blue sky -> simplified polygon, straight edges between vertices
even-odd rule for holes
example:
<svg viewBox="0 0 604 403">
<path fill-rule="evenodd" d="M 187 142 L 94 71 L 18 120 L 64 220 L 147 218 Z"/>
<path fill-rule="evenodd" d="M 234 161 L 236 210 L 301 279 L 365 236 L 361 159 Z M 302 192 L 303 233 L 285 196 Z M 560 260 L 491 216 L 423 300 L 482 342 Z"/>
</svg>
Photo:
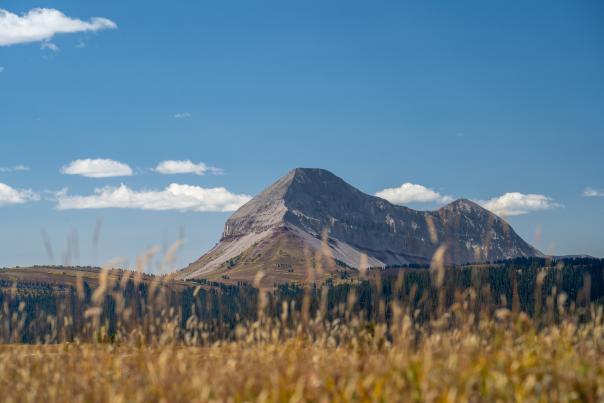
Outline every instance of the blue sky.
<svg viewBox="0 0 604 403">
<path fill-rule="evenodd" d="M 55 263 L 97 264 L 122 255 L 132 265 L 136 256 L 155 245 L 164 251 L 184 233 L 185 243 L 172 266 L 182 266 L 198 257 L 217 241 L 229 212 L 200 210 L 231 210 L 234 204 L 256 193 L 295 166 L 327 168 L 371 195 L 389 188 L 393 201 L 424 209 L 436 208 L 451 198 L 467 197 L 505 214 L 518 233 L 543 251 L 557 254 L 586 253 L 604 257 L 604 118 L 604 3 L 598 1 L 484 2 L 239 1 L 203 2 L 177 1 L 0 1 L 0 149 L 0 223 L 0 267 L 50 262 L 40 231 L 46 232 Z M 80 175 L 100 166 L 110 174 L 124 174 L 114 162 L 129 166 L 131 175 L 94 178 Z M 188 171 L 193 173 L 165 174 L 156 170 L 161 161 L 192 161 L 173 165 L 164 172 Z M 118 202 L 120 188 L 128 200 Z M 90 198 L 99 187 L 107 192 Z M 66 257 L 77 248 L 77 256 Z"/>
</svg>

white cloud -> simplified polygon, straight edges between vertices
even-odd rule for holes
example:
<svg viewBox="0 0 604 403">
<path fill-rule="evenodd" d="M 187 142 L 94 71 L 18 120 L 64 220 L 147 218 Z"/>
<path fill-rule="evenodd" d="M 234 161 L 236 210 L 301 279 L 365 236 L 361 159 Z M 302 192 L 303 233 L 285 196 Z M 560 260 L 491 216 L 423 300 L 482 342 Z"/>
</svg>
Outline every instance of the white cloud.
<svg viewBox="0 0 604 403">
<path fill-rule="evenodd" d="M 0 73 L 1 73 L 6 69 L 4 67 L 0 66 Z"/>
<path fill-rule="evenodd" d="M 526 214 L 531 212 L 545 210 L 562 206 L 555 202 L 550 198 L 546 196 L 537 194 L 524 194 L 517 192 L 510 192 L 498 197 L 495 197 L 485 201 L 477 202 L 487 209 L 498 215 L 507 216 L 514 216 Z"/>
<path fill-rule="evenodd" d="M 43 50 L 47 49 L 50 50 L 54 52 L 58 52 L 60 51 L 59 47 L 55 44 L 51 42 L 43 42 L 41 46 L 42 51 Z"/>
<path fill-rule="evenodd" d="M 221 212 L 234 211 L 251 199 L 251 196 L 242 194 L 234 194 L 222 187 L 216 188 L 204 188 L 196 186 L 178 184 L 174 183 L 162 190 L 152 190 L 136 191 L 131 189 L 123 184 L 118 187 L 104 187 L 95 190 L 93 195 L 85 196 L 69 196 L 66 190 L 57 193 L 57 208 L 61 210 L 76 209 L 121 208 L 126 208 L 161 211 L 166 210 L 172 210 L 206 212 Z"/>
<path fill-rule="evenodd" d="M 12 172 L 25 171 L 29 171 L 29 167 L 22 165 L 15 165 L 17 166 L 5 167 L 0 167 L 0 172 Z"/>
<path fill-rule="evenodd" d="M 72 162 L 68 165 L 61 168 L 61 173 L 72 175 L 80 175 L 93 178 L 100 178 L 122 176 L 131 176 L 133 173 L 132 169 L 126 164 L 109 159 L 79 159 Z"/>
<path fill-rule="evenodd" d="M 36 8 L 22 15 L 15 14 L 0 8 L 0 46 L 8 46 L 17 44 L 44 41 L 50 40 L 55 34 L 94 31 L 117 28 L 117 24 L 106 18 L 94 17 L 87 21 L 68 17 L 56 9 Z"/>
<path fill-rule="evenodd" d="M 0 206 L 12 204 L 22 204 L 28 201 L 32 201 L 39 200 L 39 196 L 31 190 L 15 189 L 3 183 L 0 183 Z"/>
<path fill-rule="evenodd" d="M 177 119 L 190 118 L 192 116 L 191 113 L 187 112 L 183 112 L 181 113 L 177 113 L 172 116 Z"/>
<path fill-rule="evenodd" d="M 433 202 L 446 203 L 454 200 L 449 196 L 443 195 L 422 185 L 409 183 L 403 183 L 400 187 L 394 188 L 388 188 L 376 193 L 375 196 L 385 199 L 394 204 L 401 205 L 409 203 L 428 203 Z"/>
<path fill-rule="evenodd" d="M 209 166 L 202 162 L 194 163 L 189 160 L 167 160 L 161 162 L 156 166 L 155 171 L 164 174 L 188 174 L 190 173 L 198 175 L 203 175 L 207 173 L 216 174 L 222 174 L 223 170 L 215 167 Z"/>
<path fill-rule="evenodd" d="M 583 196 L 588 197 L 604 197 L 604 190 L 595 189 L 590 187 L 586 187 L 583 193 Z"/>
</svg>

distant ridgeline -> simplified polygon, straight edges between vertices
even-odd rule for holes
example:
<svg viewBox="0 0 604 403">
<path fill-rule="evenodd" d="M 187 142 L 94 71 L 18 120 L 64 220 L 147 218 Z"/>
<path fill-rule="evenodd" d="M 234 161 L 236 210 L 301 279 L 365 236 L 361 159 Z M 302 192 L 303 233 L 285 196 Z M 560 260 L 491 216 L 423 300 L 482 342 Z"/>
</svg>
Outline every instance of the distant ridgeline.
<svg viewBox="0 0 604 403">
<path fill-rule="evenodd" d="M 271 290 L 260 290 L 249 284 L 230 285 L 202 280 L 164 282 L 162 278 L 147 276 L 141 280 L 122 271 L 110 278 L 98 271 L 86 269 L 87 276 L 78 285 L 70 281 L 16 281 L 6 274 L 10 270 L 0 269 L 0 342 L 36 342 L 89 341 L 118 342 L 128 335 L 136 334 L 144 341 L 151 342 L 165 336 L 166 326 L 170 325 L 175 339 L 183 338 L 193 329 L 201 335 L 194 342 L 201 343 L 234 338 L 237 324 L 250 323 L 264 317 L 280 321 L 286 308 L 292 326 L 303 317 L 316 317 L 319 311 L 325 320 L 348 317 L 352 314 L 363 319 L 369 325 L 381 322 L 388 324 L 392 314 L 393 301 L 413 312 L 414 321 L 428 322 L 437 318 L 454 306 L 476 315 L 505 308 L 513 312 L 522 312 L 545 323 L 555 322 L 563 310 L 582 321 L 595 313 L 590 308 L 591 303 L 601 304 L 604 300 L 604 260 L 591 258 L 552 259 L 538 258 L 519 258 L 490 264 L 449 267 L 440 272 L 430 269 L 390 269 L 370 271 L 364 280 L 346 280 L 303 286 L 292 284 L 277 285 Z M 56 271 L 55 277 L 67 276 L 73 279 L 77 268 L 47 268 L 47 272 Z"/>
</svg>

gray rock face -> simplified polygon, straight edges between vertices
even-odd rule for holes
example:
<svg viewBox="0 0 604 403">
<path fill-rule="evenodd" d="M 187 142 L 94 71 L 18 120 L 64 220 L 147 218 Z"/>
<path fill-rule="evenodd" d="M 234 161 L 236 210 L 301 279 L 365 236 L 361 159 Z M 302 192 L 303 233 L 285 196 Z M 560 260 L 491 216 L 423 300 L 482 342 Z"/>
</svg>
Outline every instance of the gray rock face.
<svg viewBox="0 0 604 403">
<path fill-rule="evenodd" d="M 499 217 L 469 200 L 460 199 L 449 204 L 436 211 L 419 211 L 392 204 L 384 199 L 364 194 L 327 170 L 298 168 L 291 171 L 234 213 L 227 221 L 221 241 L 214 250 L 242 250 L 247 246 L 240 244 L 244 240 L 257 242 L 275 231 L 289 231 L 312 244 L 311 240 L 317 240 L 326 229 L 329 235 L 329 246 L 334 257 L 352 267 L 359 267 L 359 256 L 366 253 L 370 265 L 392 265 L 429 262 L 439 246 L 446 245 L 445 261 L 454 264 L 490 261 L 525 256 L 541 256 L 540 252 L 528 244 L 516 234 L 509 224 Z M 212 264 L 219 264 L 226 256 L 212 260 L 206 268 L 197 268 L 197 272 L 209 270 Z"/>
</svg>

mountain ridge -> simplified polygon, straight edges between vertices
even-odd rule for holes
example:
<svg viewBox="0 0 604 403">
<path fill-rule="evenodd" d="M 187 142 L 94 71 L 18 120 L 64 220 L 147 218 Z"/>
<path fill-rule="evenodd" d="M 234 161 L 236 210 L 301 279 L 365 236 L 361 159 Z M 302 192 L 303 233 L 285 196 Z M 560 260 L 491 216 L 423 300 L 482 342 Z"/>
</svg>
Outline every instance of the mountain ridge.
<svg viewBox="0 0 604 403">
<path fill-rule="evenodd" d="M 429 262 L 439 246 L 446 246 L 445 261 L 452 264 L 493 261 L 522 256 L 543 256 L 540 252 L 521 239 L 506 221 L 468 199 L 458 199 L 434 211 L 421 211 L 393 204 L 384 199 L 364 193 L 327 170 L 316 168 L 294 168 L 235 212 L 227 221 L 218 244 L 198 260 L 179 273 L 182 278 L 193 278 L 216 274 L 229 278 L 248 268 L 247 277 L 259 270 L 270 271 L 275 268 L 286 267 L 289 273 L 299 273 L 290 277 L 303 278 L 309 256 L 318 251 L 331 257 L 343 266 L 356 269 L 370 266 L 375 267 Z M 289 277 L 279 273 L 272 277 Z M 284 248 L 274 247 L 283 242 Z"/>
</svg>

